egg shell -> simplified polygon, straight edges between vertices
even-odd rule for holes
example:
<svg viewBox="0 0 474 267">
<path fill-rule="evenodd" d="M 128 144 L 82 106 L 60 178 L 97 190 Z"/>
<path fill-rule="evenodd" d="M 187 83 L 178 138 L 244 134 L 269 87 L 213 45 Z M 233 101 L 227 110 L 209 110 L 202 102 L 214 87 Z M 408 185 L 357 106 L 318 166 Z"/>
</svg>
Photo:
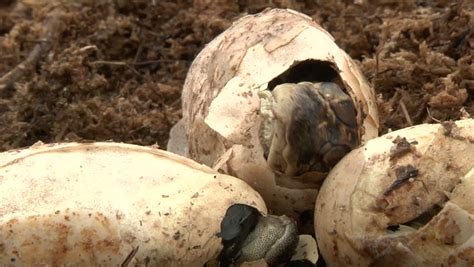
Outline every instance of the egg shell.
<svg viewBox="0 0 474 267">
<path fill-rule="evenodd" d="M 443 124 L 423 124 L 395 131 L 370 141 L 364 146 L 351 152 L 336 165 L 324 182 L 316 200 L 315 229 L 319 248 L 323 257 L 330 266 L 472 266 L 474 262 L 474 165 L 474 120 L 467 119 Z"/>
<path fill-rule="evenodd" d="M 236 21 L 232 26 L 206 45 L 193 62 L 186 78 L 182 94 L 183 118 L 171 131 L 168 150 L 187 156 L 220 171 L 243 179 L 260 193 L 273 213 L 290 215 L 296 218 L 304 212 L 313 209 L 317 191 L 316 187 L 293 188 L 277 185 L 274 173 L 267 164 L 260 138 L 262 123 L 260 93 L 268 88 L 281 75 L 293 68 L 309 62 L 313 66 L 328 66 L 339 76 L 340 82 L 352 99 L 357 110 L 357 121 L 360 126 L 360 135 L 363 142 L 377 136 L 379 122 L 374 92 L 352 59 L 336 45 L 332 36 L 308 16 L 289 9 L 267 9 L 261 13 L 245 16 Z M 322 177 L 310 177 L 307 179 L 320 181 Z M 314 69 L 314 75 L 325 76 Z"/>
<path fill-rule="evenodd" d="M 265 214 L 267 209 L 259 194 L 239 179 L 218 173 L 207 167 L 187 159 L 156 148 L 116 143 L 64 143 L 47 145 L 41 144 L 25 149 L 9 151 L 0 154 L 0 266 L 16 265 L 29 266 L 33 265 L 104 266 L 119 266 L 129 257 L 131 266 L 201 266 L 210 259 L 215 259 L 222 248 L 221 241 L 217 235 L 220 231 L 220 223 L 228 207 L 236 202 L 251 205 Z"/>
</svg>

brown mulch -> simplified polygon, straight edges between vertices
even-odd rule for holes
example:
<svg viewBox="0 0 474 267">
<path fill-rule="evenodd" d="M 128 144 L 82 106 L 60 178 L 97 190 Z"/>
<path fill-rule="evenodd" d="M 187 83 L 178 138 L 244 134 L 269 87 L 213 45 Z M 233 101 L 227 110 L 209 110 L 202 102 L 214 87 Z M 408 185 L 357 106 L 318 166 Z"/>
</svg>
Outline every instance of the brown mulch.
<svg viewBox="0 0 474 267">
<path fill-rule="evenodd" d="M 375 87 L 379 98 L 383 132 L 425 122 L 445 121 L 474 116 L 474 1 L 421 0 L 296 1 L 287 0 L 261 1 L 199 0 L 190 1 L 114 0 L 53 0 L 2 0 L 0 4 L 0 151 L 31 145 L 37 141 L 50 142 L 81 140 L 110 140 L 146 145 L 166 145 L 169 129 L 180 117 L 180 92 L 188 67 L 202 47 L 230 25 L 233 20 L 245 14 L 258 12 L 267 7 L 288 7 L 310 15 L 334 36 L 337 43 L 359 62 L 362 70 Z"/>
</svg>

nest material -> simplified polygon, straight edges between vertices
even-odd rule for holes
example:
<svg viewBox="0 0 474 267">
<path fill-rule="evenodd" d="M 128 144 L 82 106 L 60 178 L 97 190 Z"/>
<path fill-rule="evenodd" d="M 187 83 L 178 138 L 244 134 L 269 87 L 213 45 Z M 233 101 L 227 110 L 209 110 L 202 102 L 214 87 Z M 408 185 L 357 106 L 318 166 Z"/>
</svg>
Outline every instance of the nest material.
<svg viewBox="0 0 474 267">
<path fill-rule="evenodd" d="M 3 1 L 0 8 L 0 151 L 30 145 L 37 141 L 52 142 L 79 140 L 113 140 L 145 145 L 158 144 L 163 147 L 167 142 L 169 129 L 180 117 L 180 92 L 188 67 L 199 50 L 243 14 L 259 12 L 266 7 L 286 7 L 309 14 L 336 38 L 336 42 L 355 59 L 360 61 L 360 66 L 379 94 L 379 108 L 382 113 L 382 133 L 418 123 L 451 120 L 474 115 L 474 69 L 472 51 L 474 45 L 473 28 L 474 6 L 467 1 L 454 3 L 447 1 L 372 1 L 328 1 L 245 1 L 203 0 L 187 1 L 66 1 Z M 25 63 L 26 67 L 19 72 L 14 70 Z M 14 71 L 14 80 L 7 75 Z M 54 24 L 54 34 L 49 34 L 51 28 Z"/>
</svg>

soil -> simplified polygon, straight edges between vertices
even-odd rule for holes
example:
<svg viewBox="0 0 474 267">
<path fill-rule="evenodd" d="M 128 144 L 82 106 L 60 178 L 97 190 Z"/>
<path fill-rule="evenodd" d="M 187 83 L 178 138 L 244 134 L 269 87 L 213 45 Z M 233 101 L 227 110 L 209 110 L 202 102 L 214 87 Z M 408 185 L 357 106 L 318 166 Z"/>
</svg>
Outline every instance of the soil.
<svg viewBox="0 0 474 267">
<path fill-rule="evenodd" d="M 368 79 L 374 86 L 378 95 L 382 133 L 420 123 L 455 120 L 474 116 L 474 1 L 422 0 L 407 0 L 299 1 L 285 0 L 263 1 L 197 0 L 191 1 L 129 0 L 53 0 L 0 0 L 0 151 L 32 145 L 38 141 L 48 142 L 98 140 L 110 140 L 145 145 L 166 146 L 170 127 L 179 120 L 181 111 L 180 92 L 187 70 L 193 59 L 203 46 L 232 24 L 233 20 L 246 14 L 259 12 L 268 7 L 281 7 L 295 9 L 312 17 L 334 36 L 337 43 L 355 59 Z"/>
</svg>

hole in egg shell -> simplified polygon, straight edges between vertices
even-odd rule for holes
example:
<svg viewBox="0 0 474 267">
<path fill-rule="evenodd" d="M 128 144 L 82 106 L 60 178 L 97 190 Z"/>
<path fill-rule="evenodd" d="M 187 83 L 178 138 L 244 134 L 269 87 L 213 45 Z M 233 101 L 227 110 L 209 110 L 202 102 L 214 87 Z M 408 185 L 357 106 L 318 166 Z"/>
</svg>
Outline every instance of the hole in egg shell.
<svg viewBox="0 0 474 267">
<path fill-rule="evenodd" d="M 306 60 L 299 62 L 295 62 L 288 70 L 271 80 L 268 84 L 268 90 L 270 91 L 274 90 L 277 85 L 285 83 L 314 82 L 332 82 L 337 83 L 346 93 L 344 86 L 336 68 L 334 65 L 326 61 L 314 60 Z"/>
<path fill-rule="evenodd" d="M 315 60 L 306 60 L 295 64 L 289 69 L 268 83 L 268 89 L 259 93 L 261 104 L 260 110 L 263 121 L 260 131 L 260 139 L 264 152 L 265 159 L 275 174 L 276 182 L 279 186 L 297 189 L 318 188 L 332 167 L 344 156 L 360 144 L 360 134 L 357 119 L 357 111 L 334 65 L 328 62 Z"/>
<path fill-rule="evenodd" d="M 437 204 L 435 205 L 434 205 L 429 209 L 415 218 L 402 224 L 389 225 L 387 228 L 387 232 L 389 233 L 396 234 L 400 232 L 401 230 L 410 231 L 418 230 L 419 229 L 430 222 L 433 218 L 441 212 L 443 204 Z M 447 199 L 443 203 L 447 201 Z"/>
</svg>

